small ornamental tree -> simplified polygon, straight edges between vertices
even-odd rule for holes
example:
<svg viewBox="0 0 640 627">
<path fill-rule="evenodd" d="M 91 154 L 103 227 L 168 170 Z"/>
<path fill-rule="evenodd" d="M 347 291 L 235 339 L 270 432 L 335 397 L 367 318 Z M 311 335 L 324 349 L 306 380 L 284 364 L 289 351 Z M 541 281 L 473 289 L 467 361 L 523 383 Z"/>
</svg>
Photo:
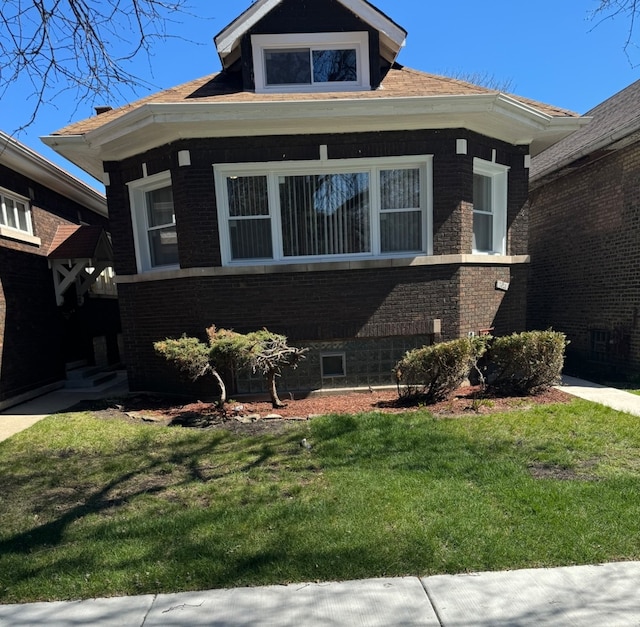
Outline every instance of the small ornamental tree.
<svg viewBox="0 0 640 627">
<path fill-rule="evenodd" d="M 211 361 L 210 352 L 210 347 L 196 338 L 184 336 L 178 339 L 167 339 L 153 343 L 156 352 L 195 381 L 208 373 L 213 375 L 220 389 L 220 401 L 223 405 L 227 399 L 226 386 L 214 362 Z"/>
<path fill-rule="evenodd" d="M 183 336 L 179 339 L 168 339 L 154 343 L 155 351 L 195 380 L 210 372 L 216 380 L 220 388 L 222 404 L 227 401 L 226 385 L 220 374 L 220 370 L 230 370 L 234 376 L 239 369 L 250 368 L 254 372 L 259 372 L 266 380 L 271 402 L 274 408 L 283 407 L 284 403 L 278 397 L 276 381 L 285 367 L 295 368 L 307 349 L 289 346 L 286 336 L 273 333 L 265 329 L 244 334 L 211 326 L 206 330 L 209 342 L 208 346 L 196 338 Z"/>
</svg>

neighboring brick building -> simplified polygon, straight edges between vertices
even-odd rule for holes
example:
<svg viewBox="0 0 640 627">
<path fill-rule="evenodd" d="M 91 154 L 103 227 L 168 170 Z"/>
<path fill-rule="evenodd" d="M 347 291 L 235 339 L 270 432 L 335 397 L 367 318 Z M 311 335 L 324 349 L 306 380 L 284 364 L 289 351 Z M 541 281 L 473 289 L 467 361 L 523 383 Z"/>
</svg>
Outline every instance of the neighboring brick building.
<svg viewBox="0 0 640 627">
<path fill-rule="evenodd" d="M 64 295 L 59 289 L 60 307 L 57 303 L 54 277 L 48 257 L 59 226 L 84 224 L 107 228 L 106 198 L 99 193 L 9 136 L 0 132 L 0 409 L 9 406 L 48 389 L 60 386 L 65 377 L 65 364 L 70 361 L 93 359 L 94 338 L 110 336 L 113 341 L 120 327 L 116 301 L 86 297 L 81 307 L 74 293 L 75 281 Z"/>
<path fill-rule="evenodd" d="M 246 331 L 264 327 L 287 334 L 292 342 L 311 347 L 308 357 L 286 383 L 291 388 L 389 384 L 391 367 L 406 350 L 437 338 L 450 339 L 492 328 L 502 334 L 525 328 L 528 260 L 528 157 L 580 127 L 582 120 L 569 112 L 478 86 L 405 68 L 395 62 L 407 32 L 364 0 L 258 0 L 215 38 L 222 71 L 67 127 L 43 140 L 49 145 L 98 177 L 105 173 L 130 383 L 133 389 L 171 387 L 174 375 L 153 353 L 152 341 L 184 333 L 202 336 L 209 324 Z"/>
<path fill-rule="evenodd" d="M 532 159 L 530 206 L 530 249 L 532 257 L 529 325 L 540 328 L 549 326 L 566 333 L 571 342 L 568 348 L 569 367 L 584 374 L 631 374 L 640 370 L 640 80 L 585 114 L 593 120 L 586 127 Z"/>
</svg>

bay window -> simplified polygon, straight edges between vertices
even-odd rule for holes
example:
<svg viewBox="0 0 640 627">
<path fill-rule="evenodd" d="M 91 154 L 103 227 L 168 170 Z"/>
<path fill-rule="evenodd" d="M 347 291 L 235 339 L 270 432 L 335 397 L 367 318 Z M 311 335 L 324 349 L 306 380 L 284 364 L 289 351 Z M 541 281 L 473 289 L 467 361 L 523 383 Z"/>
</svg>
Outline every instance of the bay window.
<svg viewBox="0 0 640 627">
<path fill-rule="evenodd" d="M 431 156 L 417 157 L 364 160 L 345 160 L 328 163 L 315 162 L 264 164 L 223 164 L 214 166 L 223 263 L 318 261 L 338 259 L 404 256 L 430 253 L 431 187 Z"/>
<path fill-rule="evenodd" d="M 138 266 L 138 271 L 146 271 L 159 268 L 178 266 L 178 250 L 172 187 L 170 172 L 163 172 L 128 184 L 129 190 Z"/>
<path fill-rule="evenodd" d="M 479 159 L 475 157 L 473 175 L 473 253 L 506 254 L 507 190 L 508 167 Z"/>
</svg>

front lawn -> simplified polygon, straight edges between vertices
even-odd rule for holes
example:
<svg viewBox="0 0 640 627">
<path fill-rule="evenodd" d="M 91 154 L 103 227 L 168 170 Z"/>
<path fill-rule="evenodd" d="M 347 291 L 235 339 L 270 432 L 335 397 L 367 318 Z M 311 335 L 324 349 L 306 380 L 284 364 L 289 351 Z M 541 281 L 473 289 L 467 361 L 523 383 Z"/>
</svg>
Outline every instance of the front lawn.
<svg viewBox="0 0 640 627">
<path fill-rule="evenodd" d="M 640 558 L 640 419 L 577 399 L 567 404 L 540 405 L 499 414 L 436 419 L 427 410 L 402 414 L 333 415 L 295 424 L 279 432 L 248 436 L 227 431 L 163 427 L 98 418 L 87 412 L 56 415 L 0 444 L 0 512 L 0 603 L 147 593 L 292 582 L 460 572 L 589 563 Z M 303 437 L 313 446 L 310 450 L 299 445 Z"/>
</svg>

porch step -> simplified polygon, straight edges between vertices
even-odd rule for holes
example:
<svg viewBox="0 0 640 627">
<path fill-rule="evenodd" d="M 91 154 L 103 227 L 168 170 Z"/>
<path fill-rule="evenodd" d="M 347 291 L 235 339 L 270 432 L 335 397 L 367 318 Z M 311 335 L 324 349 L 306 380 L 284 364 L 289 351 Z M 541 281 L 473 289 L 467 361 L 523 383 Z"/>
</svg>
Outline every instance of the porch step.
<svg viewBox="0 0 640 627">
<path fill-rule="evenodd" d="M 113 370 L 106 370 L 101 367 L 82 365 L 67 370 L 65 385 L 65 389 L 80 389 L 97 387 L 116 378 L 117 372 Z"/>
</svg>

